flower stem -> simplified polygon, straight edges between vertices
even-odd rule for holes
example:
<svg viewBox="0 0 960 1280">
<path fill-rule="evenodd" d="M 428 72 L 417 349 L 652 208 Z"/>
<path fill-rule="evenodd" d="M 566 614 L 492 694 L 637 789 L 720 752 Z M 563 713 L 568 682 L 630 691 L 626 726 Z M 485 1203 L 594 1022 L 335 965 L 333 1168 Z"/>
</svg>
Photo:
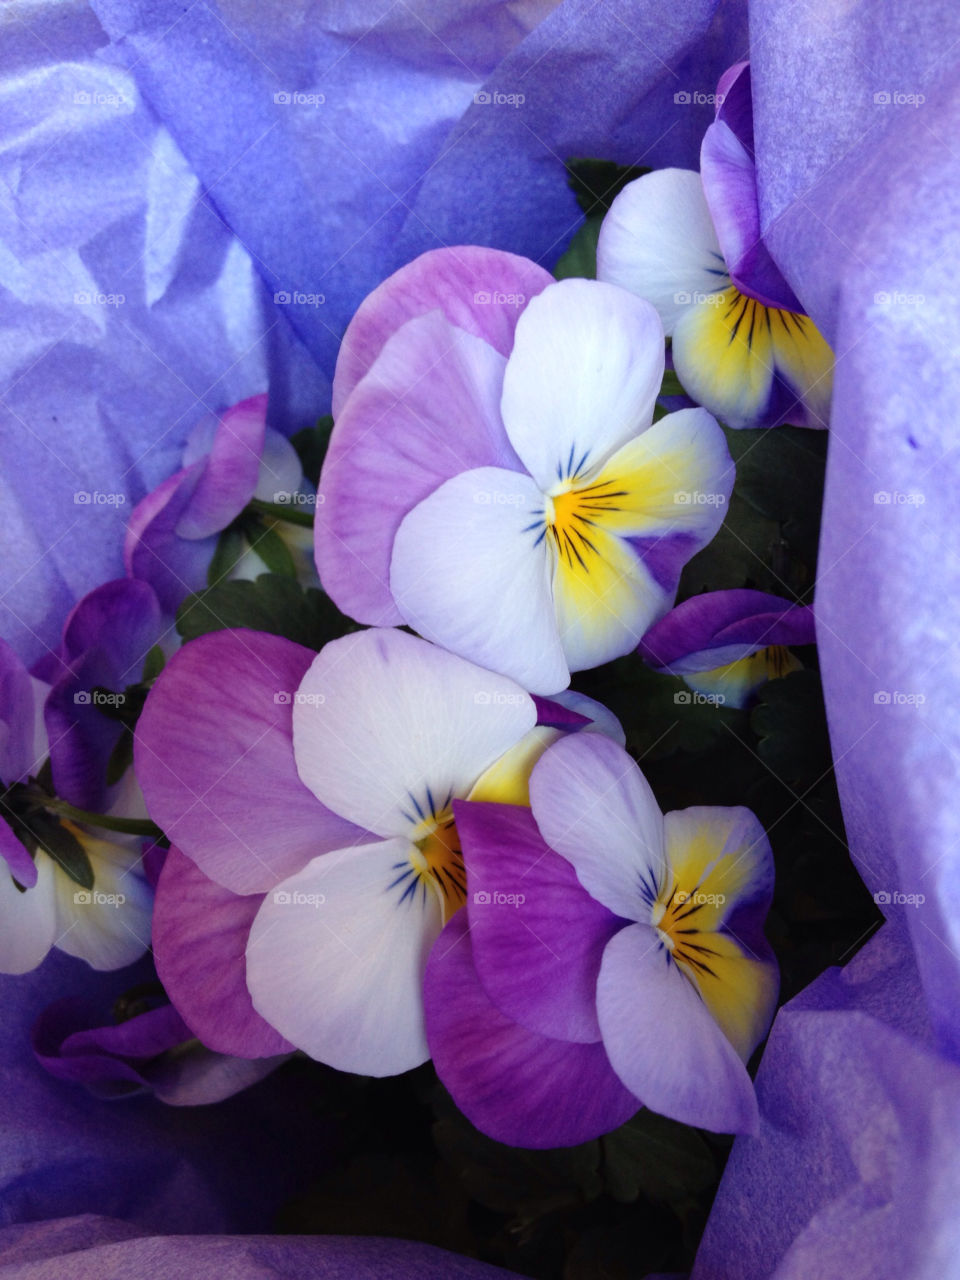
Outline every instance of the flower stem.
<svg viewBox="0 0 960 1280">
<path fill-rule="evenodd" d="M 289 505 L 269 502 L 254 498 L 250 501 L 249 506 L 259 513 L 269 517 L 305 527 L 314 527 L 314 518 L 311 513 Z"/>
<path fill-rule="evenodd" d="M 78 808 L 61 799 L 53 797 L 44 797 L 43 807 L 62 816 L 91 826 L 122 833 L 156 838 L 163 834 L 160 828 L 148 819 L 126 818 L 103 814 Z"/>
</svg>

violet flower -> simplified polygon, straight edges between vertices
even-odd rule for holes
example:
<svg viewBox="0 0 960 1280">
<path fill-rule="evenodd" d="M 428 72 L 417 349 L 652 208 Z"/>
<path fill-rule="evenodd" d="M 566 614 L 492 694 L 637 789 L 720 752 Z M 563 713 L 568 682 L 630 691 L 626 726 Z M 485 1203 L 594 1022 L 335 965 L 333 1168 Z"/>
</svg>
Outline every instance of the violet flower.
<svg viewBox="0 0 960 1280">
<path fill-rule="evenodd" d="M 774 595 L 750 589 L 736 589 L 703 593 L 679 604 L 648 631 L 638 647 L 638 653 L 649 666 L 664 673 L 681 676 L 691 689 L 735 709 L 744 707 L 767 681 L 801 668 L 802 664 L 789 647 L 815 644 L 814 610 L 809 606 L 796 604 Z"/>
<path fill-rule="evenodd" d="M 817 428 L 827 426 L 832 380 L 833 354 L 769 254 L 762 237 L 757 196 L 749 63 L 743 62 L 727 70 L 718 82 L 716 118 L 702 140 L 700 172 L 675 168 L 656 170 L 633 181 L 617 196 L 601 228 L 597 259 L 598 278 L 620 285 L 655 304 L 671 343 L 677 375 L 688 394 L 733 428 L 760 427 L 786 423 Z"/>
</svg>

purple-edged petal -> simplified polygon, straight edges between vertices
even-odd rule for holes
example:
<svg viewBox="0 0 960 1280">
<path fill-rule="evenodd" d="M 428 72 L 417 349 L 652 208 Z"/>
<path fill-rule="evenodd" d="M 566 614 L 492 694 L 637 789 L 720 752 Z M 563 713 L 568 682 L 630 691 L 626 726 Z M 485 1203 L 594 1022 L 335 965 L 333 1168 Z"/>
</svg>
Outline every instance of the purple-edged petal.
<svg viewBox="0 0 960 1280">
<path fill-rule="evenodd" d="M 663 818 L 650 787 L 632 758 L 619 746 L 600 733 L 566 735 L 549 748 L 534 768 L 529 785 L 532 812 L 545 842 L 572 863 L 582 886 L 597 900 L 617 916 L 637 920 L 664 874 Z"/>
<path fill-rule="evenodd" d="M 774 645 L 810 645 L 816 641 L 813 609 L 767 593 L 745 588 L 704 593 L 686 600 L 657 622 L 644 636 L 636 652 L 651 667 L 677 674 L 710 670 L 745 657 L 761 648 Z"/>
<path fill-rule="evenodd" d="M 602 1045 L 571 1043 L 538 1035 L 508 1018 L 488 999 L 474 969 L 467 921 L 461 912 L 447 925 L 433 949 L 427 969 L 425 996 L 428 1040 L 436 1071 L 461 1111 L 487 1136 L 509 1145 L 540 1149 L 568 1146 L 591 1140 L 620 1126 L 640 1109 L 640 1101 L 623 1086 L 611 1069 Z"/>
<path fill-rule="evenodd" d="M 626 185 L 614 201 L 602 224 L 598 245 L 597 268 L 598 279 L 608 281 L 649 300 L 657 308 L 667 336 L 671 336 L 679 320 L 689 311 L 693 302 L 728 286 L 729 280 L 698 172 L 670 167 L 647 174 Z"/>
<path fill-rule="evenodd" d="M 169 996 L 191 1030 L 208 1047 L 221 1053 L 257 1059 L 293 1050 L 291 1045 L 254 1010 L 246 982 L 246 950 L 251 926 L 263 899 L 260 895 L 236 895 L 205 876 L 193 862 L 172 845 L 159 880 L 153 918 L 153 943 L 157 972 Z"/>
<path fill-rule="evenodd" d="M 752 158 L 754 152 L 753 112 L 751 88 L 750 65 L 747 60 L 732 65 L 724 72 L 717 85 L 715 119 L 727 125 Z"/>
<path fill-rule="evenodd" d="M 707 129 L 701 147 L 700 162 L 703 187 L 722 253 L 731 278 L 741 291 L 768 306 L 802 313 L 803 307 L 775 264 L 762 239 L 754 159 L 727 124 L 719 119 Z"/>
<path fill-rule="evenodd" d="M 544 496 L 529 476 L 491 467 L 462 472 L 448 480 L 405 516 L 396 537 L 390 575 L 392 591 L 403 619 L 423 636 L 484 667 L 506 674 L 535 694 L 554 694 L 569 682 L 569 670 L 559 636 L 551 586 L 552 561 L 543 520 Z"/>
<path fill-rule="evenodd" d="M 618 1076 L 649 1108 L 680 1122 L 724 1133 L 752 1133 L 757 1129 L 758 1111 L 753 1085 L 740 1058 L 711 1015 L 698 992 L 671 959 L 670 952 L 652 927 L 635 923 L 614 935 L 604 952 L 597 989 L 597 1009 L 605 1049 Z"/>
<path fill-rule="evenodd" d="M 381 836 L 407 834 L 448 807 L 452 798 L 465 796 L 479 776 L 534 727 L 537 713 L 531 698 L 514 681 L 493 674 L 403 631 L 373 628 L 329 642 L 315 659 L 300 684 L 293 713 L 294 749 L 299 775 L 320 801 Z"/>
<path fill-rule="evenodd" d="M 332 412 L 337 420 L 350 393 L 370 369 L 387 341 L 406 321 L 439 308 L 451 324 L 483 340 L 505 357 L 512 348 L 516 322 L 525 304 L 555 280 L 538 264 L 510 253 L 479 246 L 457 246 L 428 251 L 390 276 L 365 299 L 350 322 L 342 341 L 333 384 Z"/>
<path fill-rule="evenodd" d="M 44 855 L 39 855 L 34 885 L 23 892 L 17 888 L 5 865 L 0 868 L 0 974 L 20 974 L 28 972 L 40 964 L 56 941 L 60 932 L 57 909 L 56 879 L 58 874 L 52 860 Z"/>
<path fill-rule="evenodd" d="M 547 727 L 570 731 L 581 729 L 590 723 L 590 718 L 562 704 L 555 694 L 551 699 L 534 695 L 533 700 L 537 710 L 537 726 Z"/>
<path fill-rule="evenodd" d="M 263 893 L 319 853 L 348 845 L 363 834 L 348 822 L 325 809 L 299 779 L 293 755 L 292 714 L 294 694 L 315 653 L 282 638 L 257 632 L 224 630 L 193 640 L 173 656 L 149 695 L 136 729 L 135 767 L 150 814 L 163 830 L 210 878 L 238 893 Z"/>
<path fill-rule="evenodd" d="M 403 621 L 390 592 L 390 563 L 395 536 L 404 516 L 448 479 L 472 468 L 491 466 L 522 470 L 504 431 L 499 408 L 505 358 L 484 340 L 454 326 L 437 310 L 409 321 L 388 339 L 370 371 L 339 414 L 321 476 L 315 526 L 316 563 L 324 588 L 343 611 L 363 622 L 389 626 Z"/>
<path fill-rule="evenodd" d="M 0 819 L 0 858 L 5 862 L 7 871 L 23 888 L 30 889 L 36 884 L 38 875 L 36 865 L 26 848 L 16 836 L 6 820 Z M 4 868 L 0 865 L 0 875 L 4 874 Z"/>
<path fill-rule="evenodd" d="M 195 540 L 181 537 L 178 528 L 202 474 L 204 462 L 200 461 L 170 477 L 144 498 L 134 509 L 128 522 L 124 546 L 124 562 L 128 576 L 147 582 L 152 586 L 166 613 L 173 614 L 186 596 L 206 586 L 207 571 L 216 547 L 216 536 Z"/>
<path fill-rule="evenodd" d="M 247 980 L 255 1008 L 290 1041 L 312 1057 L 338 1069 L 378 1077 L 410 1070 L 428 1059 L 423 1017 L 422 986 L 427 957 L 443 923 L 439 894 L 427 880 L 409 877 L 413 847 L 406 839 L 393 838 L 316 858 L 297 874 L 284 881 L 264 899 L 251 930 L 247 953 Z"/>
<path fill-rule="evenodd" d="M 0 639 L 0 781 L 7 786 L 24 778 L 28 773 L 37 771 L 41 762 L 36 761 L 35 735 L 34 691 L 28 671 L 7 641 Z"/>
<path fill-rule="evenodd" d="M 581 885 L 571 864 L 546 845 L 529 810 L 518 806 L 457 802 L 455 812 L 468 883 L 467 907 L 475 967 L 487 995 L 503 1014 L 538 1034 L 562 1040 L 589 1043 L 601 1039 L 595 1008 L 597 979 L 604 946 L 624 922 L 593 899 Z"/>
<path fill-rule="evenodd" d="M 162 634 L 162 612 L 156 594 L 147 583 L 127 578 L 104 583 L 81 600 L 69 616 L 64 631 L 61 656 L 67 668 L 53 684 L 44 705 L 44 718 L 49 740 L 53 781 L 58 795 L 81 808 L 102 811 L 106 806 L 106 773 L 108 761 L 123 729 L 117 720 L 103 713 L 97 701 L 104 689 L 121 697 L 126 686 L 139 680 L 146 655 Z"/>
<path fill-rule="evenodd" d="M 505 370 L 501 408 L 507 434 L 522 463 L 544 492 L 553 492 L 560 483 L 598 467 L 612 454 L 650 424 L 664 369 L 663 328 L 653 305 L 620 288 L 595 280 L 567 279 L 553 284 L 529 304 L 517 324 L 516 339 Z"/>
<path fill-rule="evenodd" d="M 186 539 L 206 538 L 221 531 L 239 514 L 249 501 L 257 486 L 264 441 L 267 396 L 262 394 L 238 403 L 223 413 L 200 477 L 177 527 L 177 534 Z"/>
</svg>

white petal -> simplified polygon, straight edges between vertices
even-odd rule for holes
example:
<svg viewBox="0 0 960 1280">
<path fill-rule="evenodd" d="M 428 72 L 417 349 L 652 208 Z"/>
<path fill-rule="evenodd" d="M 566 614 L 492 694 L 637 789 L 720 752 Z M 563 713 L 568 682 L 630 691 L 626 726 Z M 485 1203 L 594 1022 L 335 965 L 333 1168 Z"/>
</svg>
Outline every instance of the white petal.
<svg viewBox="0 0 960 1280">
<path fill-rule="evenodd" d="M 501 410 L 506 431 L 521 460 L 546 493 L 571 476 L 598 466 L 609 454 L 650 425 L 664 366 L 663 329 L 653 308 L 625 291 L 597 281 L 568 279 L 551 286 L 529 303 L 518 323 L 514 347 L 505 369 Z"/>
<path fill-rule="evenodd" d="M 572 863 L 582 884 L 593 897 L 622 918 L 636 920 L 649 915 L 656 888 L 663 877 L 665 867 L 663 817 L 651 789 L 635 762 L 623 749 L 603 735 L 578 733 L 563 737 L 547 750 L 532 772 L 530 783 L 531 810 L 546 843 Z"/>
<path fill-rule="evenodd" d="M 411 845 L 401 838 L 319 856 L 267 895 L 253 923 L 247 950 L 247 980 L 255 1009 L 285 1037 L 314 1058 L 340 1070 L 371 1076 L 393 1075 L 415 1067 L 429 1058 L 424 1027 L 422 985 L 427 956 L 441 928 L 441 911 L 436 893 L 427 884 L 404 896 L 409 879 L 396 883 L 410 863 Z"/>
<path fill-rule="evenodd" d="M 41 852 L 36 859 L 38 878 L 32 889 L 21 892 L 7 872 L 5 862 L 0 867 L 0 973 L 21 974 L 36 968 L 46 956 L 57 936 L 57 923 L 54 878 L 56 874 L 54 863 Z"/>
<path fill-rule="evenodd" d="M 460 474 L 444 483 L 405 517 L 395 539 L 391 569 L 391 589 L 401 614 L 418 633 L 489 669 L 505 673 L 534 693 L 552 694 L 566 686 L 570 675 L 558 637 L 550 584 L 550 558 L 544 534 L 544 497 L 529 476 L 496 468 L 481 468 Z"/>
<path fill-rule="evenodd" d="M 303 478 L 301 463 L 295 449 L 288 439 L 276 431 L 266 428 L 264 438 L 264 444 L 254 498 L 269 502 L 287 502 L 289 495 L 297 491 Z"/>
<path fill-rule="evenodd" d="M 54 874 L 59 936 L 54 943 L 58 949 L 84 960 L 97 970 L 112 970 L 122 968 L 138 959 L 150 945 L 153 892 L 142 873 L 139 847 L 127 847 L 91 836 L 74 828 L 88 855 L 94 874 L 94 889 L 86 892 L 59 869 Z"/>
<path fill-rule="evenodd" d="M 453 797 L 465 797 L 480 774 L 536 724 L 536 708 L 530 696 L 514 681 L 490 673 L 427 642 L 395 629 L 372 629 L 330 642 L 312 663 L 299 688 L 293 712 L 294 753 L 301 779 L 326 806 L 380 836 L 406 834 L 432 811 L 438 814 Z"/>
<path fill-rule="evenodd" d="M 707 295 L 730 284 L 698 173 L 692 170 L 669 168 L 647 174 L 627 185 L 615 199 L 603 223 L 599 237 L 597 276 L 649 300 L 656 307 L 668 337 L 697 294 Z"/>
</svg>

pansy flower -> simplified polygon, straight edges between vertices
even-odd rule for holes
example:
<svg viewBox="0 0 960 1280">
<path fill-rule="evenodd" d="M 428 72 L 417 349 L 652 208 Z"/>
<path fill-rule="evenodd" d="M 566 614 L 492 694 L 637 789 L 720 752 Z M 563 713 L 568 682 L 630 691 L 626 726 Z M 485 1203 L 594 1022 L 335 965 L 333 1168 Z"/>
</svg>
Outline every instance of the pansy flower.
<svg viewBox="0 0 960 1280">
<path fill-rule="evenodd" d="M 802 664 L 790 647 L 816 643 L 813 608 L 749 588 L 703 593 L 683 602 L 657 622 L 646 634 L 638 647 L 639 656 L 655 670 L 681 677 L 691 689 L 722 701 L 728 707 L 743 708 L 767 681 L 800 669 Z"/>
<path fill-rule="evenodd" d="M 542 695 L 567 687 L 571 673 L 628 653 L 672 602 L 681 568 L 717 532 L 735 475 L 722 432 L 705 409 L 688 409 L 651 421 L 664 367 L 663 330 L 653 306 L 612 285 L 577 279 L 552 282 L 536 266 L 496 251 L 468 247 L 433 251 L 402 270 L 366 302 L 344 339 L 343 356 L 352 377 L 338 396 L 339 410 L 319 486 L 324 500 L 315 521 L 317 564 L 324 587 L 344 613 L 371 625 L 406 623 L 427 638 Z M 358 345 L 369 361 L 357 368 Z"/>
<path fill-rule="evenodd" d="M 639 768 L 621 747 L 600 735 L 567 735 L 549 748 L 533 769 L 530 784 L 531 811 L 468 802 L 455 806 L 468 878 L 468 914 L 449 923 L 432 953 L 426 981 L 427 1031 L 435 1067 L 460 1108 L 482 1131 L 504 1143 L 535 1147 L 574 1144 L 608 1131 L 643 1105 L 685 1123 L 722 1132 L 752 1132 L 757 1124 L 757 1103 L 745 1064 L 770 1025 L 778 988 L 777 966 L 762 931 L 774 879 L 769 841 L 755 816 L 748 809 L 696 807 L 662 814 Z"/>
<path fill-rule="evenodd" d="M 762 238 L 757 191 L 749 63 L 732 66 L 718 84 L 716 118 L 702 140 L 700 172 L 673 167 L 648 173 L 627 185 L 615 199 L 599 233 L 597 278 L 620 285 L 655 304 L 671 342 L 675 370 L 687 393 L 734 429 L 789 424 L 811 427 L 827 426 L 834 360 L 830 349 L 774 262 Z"/>
<path fill-rule="evenodd" d="M 51 750 L 42 714 L 49 687 L 29 674 L 12 649 L 0 640 L 0 973 L 24 973 L 38 966 L 53 947 L 84 960 L 97 969 L 119 969 L 135 961 L 149 945 L 152 893 L 141 868 L 140 839 L 96 830 L 86 824 L 58 816 L 54 799 L 36 781 Z M 117 795 L 117 809 L 129 811 L 130 796 L 123 792 Z"/>
<path fill-rule="evenodd" d="M 218 417 L 204 420 L 193 430 L 182 455 L 182 468 L 159 485 L 136 506 L 128 523 L 124 552 L 127 574 L 151 584 L 166 612 L 172 614 L 187 595 L 203 588 L 221 535 L 254 499 L 270 504 L 294 505 L 310 496 L 296 452 L 286 437 L 266 426 L 267 395 L 257 395 L 235 405 Z M 264 519 L 246 529 L 226 577 L 254 577 L 272 567 L 274 558 L 268 552 L 278 537 L 299 575 L 313 577 L 310 530 L 282 521 Z"/>
<path fill-rule="evenodd" d="M 277 636 L 249 631 L 221 631 L 192 641 L 173 657 L 148 698 L 137 732 L 137 768 L 150 813 L 174 843 L 160 877 L 153 927 L 157 970 L 176 1007 L 204 1043 L 220 1052 L 253 1057 L 274 1055 L 294 1046 L 339 1069 L 380 1076 L 405 1070 L 427 1059 L 421 986 L 427 956 L 444 923 L 463 905 L 466 887 L 452 804 L 467 795 L 526 800 L 525 781 L 539 753 L 562 733 L 561 723 L 586 724 L 584 699 L 546 711 L 540 728 L 536 703 L 519 685 L 398 630 L 369 630 L 332 641 L 318 654 Z"/>
</svg>

